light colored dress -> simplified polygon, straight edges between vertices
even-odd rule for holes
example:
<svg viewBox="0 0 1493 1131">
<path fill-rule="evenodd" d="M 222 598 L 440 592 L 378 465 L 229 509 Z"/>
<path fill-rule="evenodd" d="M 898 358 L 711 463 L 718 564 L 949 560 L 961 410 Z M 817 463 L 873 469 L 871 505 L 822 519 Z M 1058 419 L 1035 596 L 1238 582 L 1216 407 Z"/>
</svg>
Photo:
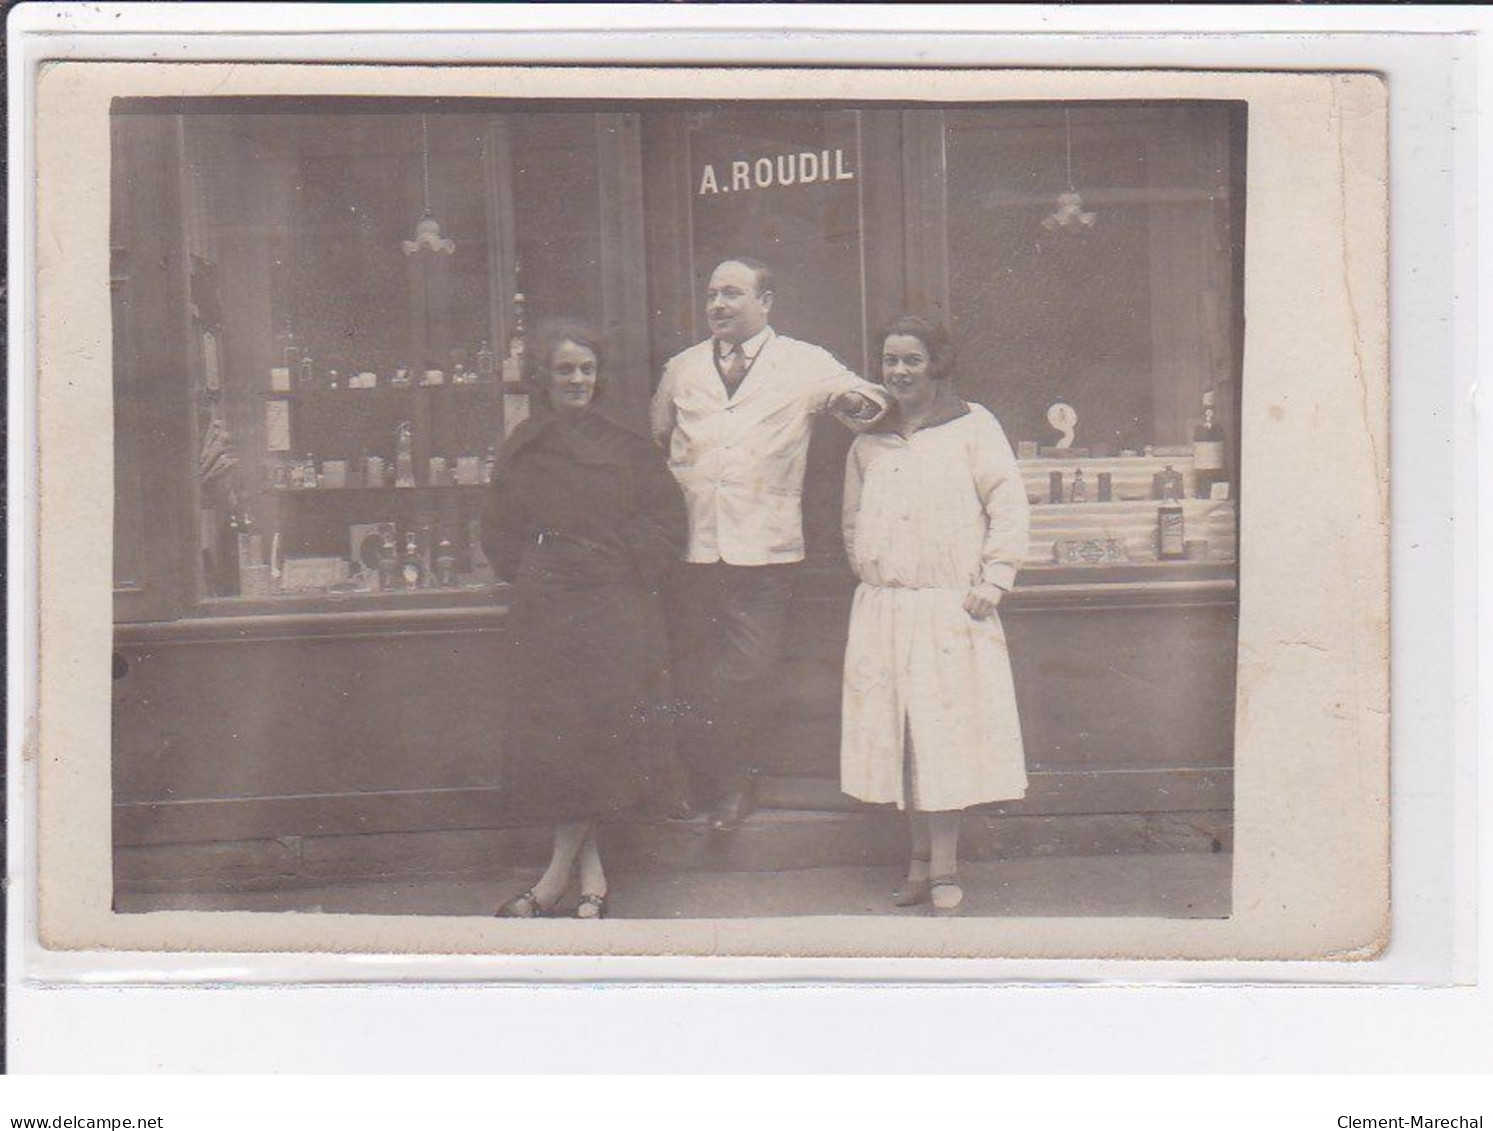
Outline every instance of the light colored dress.
<svg viewBox="0 0 1493 1131">
<path fill-rule="evenodd" d="M 940 414 L 908 438 L 890 430 L 858 436 L 848 454 L 843 528 L 851 564 L 861 582 L 854 597 L 845 665 L 841 759 L 842 790 L 860 800 L 928 811 L 943 811 L 1025 796 L 1027 777 L 1009 656 L 998 614 L 977 622 L 962 606 L 971 587 L 982 580 L 1010 589 L 1028 544 L 1029 507 L 1019 469 L 1003 430 L 989 411 L 949 395 Z"/>
</svg>

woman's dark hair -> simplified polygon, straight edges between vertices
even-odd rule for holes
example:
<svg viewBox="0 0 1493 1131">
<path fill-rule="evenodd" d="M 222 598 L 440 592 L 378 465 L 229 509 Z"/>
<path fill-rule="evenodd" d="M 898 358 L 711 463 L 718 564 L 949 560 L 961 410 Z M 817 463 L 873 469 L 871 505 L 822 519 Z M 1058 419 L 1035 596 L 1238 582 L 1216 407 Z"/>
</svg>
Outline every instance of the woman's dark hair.
<svg viewBox="0 0 1493 1131">
<path fill-rule="evenodd" d="M 941 322 L 915 315 L 902 315 L 893 319 L 882 328 L 877 339 L 876 357 L 882 355 L 887 338 L 894 335 L 910 336 L 918 339 L 927 351 L 930 377 L 940 380 L 949 378 L 955 369 L 956 353 L 950 333 Z"/>
<path fill-rule="evenodd" d="M 593 400 L 600 398 L 605 388 L 607 371 L 604 340 L 600 332 L 590 324 L 574 318 L 557 318 L 544 321 L 525 344 L 524 361 L 524 377 L 531 396 L 537 397 L 540 404 L 549 404 L 549 370 L 555 351 L 567 341 L 590 350 L 596 356 L 597 376 Z"/>
</svg>

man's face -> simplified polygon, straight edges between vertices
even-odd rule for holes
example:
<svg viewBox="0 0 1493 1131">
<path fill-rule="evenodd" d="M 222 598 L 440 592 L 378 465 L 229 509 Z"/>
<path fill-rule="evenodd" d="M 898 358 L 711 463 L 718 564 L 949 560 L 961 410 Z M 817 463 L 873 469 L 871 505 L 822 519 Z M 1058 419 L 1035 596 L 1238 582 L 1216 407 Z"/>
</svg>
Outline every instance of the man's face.
<svg viewBox="0 0 1493 1131">
<path fill-rule="evenodd" d="M 771 292 L 758 293 L 756 273 L 744 264 L 728 260 L 719 266 L 711 277 L 707 293 L 706 313 L 711 334 L 716 339 L 734 343 L 744 342 L 767 326 L 773 296 Z"/>
</svg>

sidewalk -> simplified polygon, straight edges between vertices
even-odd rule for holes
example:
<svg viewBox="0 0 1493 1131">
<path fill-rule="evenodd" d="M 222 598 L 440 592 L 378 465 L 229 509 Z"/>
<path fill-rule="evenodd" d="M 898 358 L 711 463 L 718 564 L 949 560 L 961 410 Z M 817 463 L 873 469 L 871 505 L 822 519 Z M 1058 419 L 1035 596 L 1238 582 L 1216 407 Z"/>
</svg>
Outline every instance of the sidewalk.
<svg viewBox="0 0 1493 1131">
<path fill-rule="evenodd" d="M 993 916 L 1218 918 L 1229 915 L 1232 858 L 1230 853 L 1185 852 L 1086 857 L 1043 857 L 961 863 L 965 917 Z M 613 918 L 730 918 L 823 915 L 926 914 L 926 908 L 895 909 L 888 898 L 900 875 L 895 867 L 845 866 L 755 872 L 731 871 L 613 872 L 609 911 Z M 120 895 L 117 910 L 240 910 L 356 914 L 451 916 L 488 915 L 535 879 L 533 871 L 505 871 L 491 879 L 433 877 L 427 880 L 364 881 L 296 890 L 168 895 Z M 562 908 L 574 907 L 573 891 Z"/>
</svg>

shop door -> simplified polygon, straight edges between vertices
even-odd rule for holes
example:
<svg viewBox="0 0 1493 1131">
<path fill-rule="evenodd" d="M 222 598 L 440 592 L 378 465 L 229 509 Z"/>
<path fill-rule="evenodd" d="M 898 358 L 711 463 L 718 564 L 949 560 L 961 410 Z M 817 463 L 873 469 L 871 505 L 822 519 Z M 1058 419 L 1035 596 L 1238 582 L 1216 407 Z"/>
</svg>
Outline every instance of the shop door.
<svg viewBox="0 0 1493 1131">
<path fill-rule="evenodd" d="M 773 274 L 772 324 L 779 333 L 826 348 L 855 373 L 868 374 L 868 327 L 886 315 L 868 301 L 866 211 L 883 186 L 865 166 L 868 123 L 875 111 L 765 107 L 651 116 L 645 128 L 645 166 L 648 178 L 651 334 L 657 370 L 673 352 L 707 337 L 703 298 L 711 271 L 723 260 L 744 256 L 766 262 Z M 804 510 L 807 558 L 782 670 L 784 705 L 757 739 L 758 757 L 773 777 L 775 793 L 812 778 L 821 783 L 817 792 L 833 794 L 838 765 L 838 731 L 843 653 L 853 579 L 844 561 L 840 517 L 844 462 L 852 436 L 839 422 L 825 418 L 817 423 L 806 463 Z M 793 796 L 776 800 L 799 805 L 810 799 Z"/>
</svg>

